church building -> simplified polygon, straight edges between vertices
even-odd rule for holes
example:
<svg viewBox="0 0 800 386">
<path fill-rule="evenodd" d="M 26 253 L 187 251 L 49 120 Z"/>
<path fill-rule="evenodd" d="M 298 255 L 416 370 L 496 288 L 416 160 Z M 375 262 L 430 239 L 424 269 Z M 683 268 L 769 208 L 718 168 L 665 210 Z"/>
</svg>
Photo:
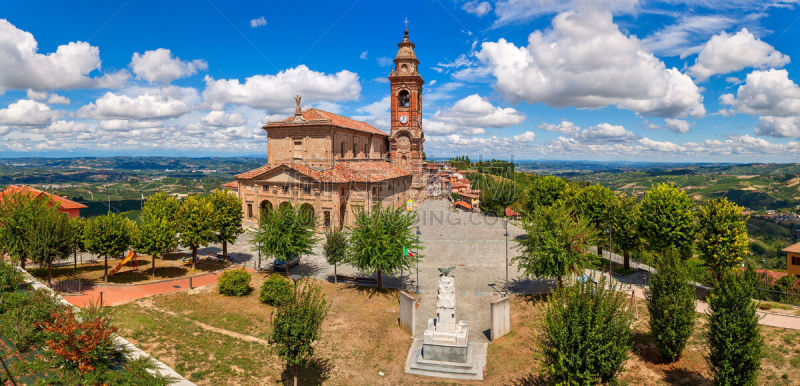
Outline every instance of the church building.
<svg viewBox="0 0 800 386">
<path fill-rule="evenodd" d="M 296 107 L 294 115 L 283 120 L 269 123 L 262 128 L 267 131 L 268 163 L 262 167 L 237 175 L 238 195 L 242 201 L 246 224 L 255 224 L 263 213 L 283 205 L 298 206 L 313 213 L 319 226 L 324 229 L 354 225 L 354 213 L 360 208 L 368 209 L 377 203 L 385 206 L 402 207 L 409 198 L 418 202 L 426 198 L 426 184 L 423 163 L 423 141 L 421 99 L 423 80 L 418 70 L 418 62 L 406 29 L 394 62 L 394 67 L 389 75 L 391 98 L 390 130 L 388 134 L 367 123 L 314 108 L 302 111 L 300 95 L 295 97 Z"/>
</svg>

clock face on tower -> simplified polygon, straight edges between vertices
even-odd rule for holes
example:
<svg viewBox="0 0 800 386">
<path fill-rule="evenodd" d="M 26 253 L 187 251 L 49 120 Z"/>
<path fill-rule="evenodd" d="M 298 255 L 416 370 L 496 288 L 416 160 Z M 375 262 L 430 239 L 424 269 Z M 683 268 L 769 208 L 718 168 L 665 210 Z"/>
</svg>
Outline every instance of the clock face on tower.
<svg viewBox="0 0 800 386">
<path fill-rule="evenodd" d="M 406 115 L 400 115 L 399 120 L 401 124 L 407 124 L 408 120 L 408 116 Z"/>
</svg>

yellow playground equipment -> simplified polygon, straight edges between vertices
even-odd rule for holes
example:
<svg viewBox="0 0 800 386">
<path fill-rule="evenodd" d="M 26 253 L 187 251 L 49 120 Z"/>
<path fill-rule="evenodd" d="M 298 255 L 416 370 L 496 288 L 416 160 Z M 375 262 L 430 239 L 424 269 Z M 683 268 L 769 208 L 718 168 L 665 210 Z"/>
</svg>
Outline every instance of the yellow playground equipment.
<svg viewBox="0 0 800 386">
<path fill-rule="evenodd" d="M 114 268 L 109 272 L 109 275 L 112 275 L 118 272 L 123 266 L 129 262 L 132 262 L 132 266 L 138 267 L 137 255 L 136 255 L 135 251 L 131 249 L 125 259 L 124 259 Z"/>
</svg>

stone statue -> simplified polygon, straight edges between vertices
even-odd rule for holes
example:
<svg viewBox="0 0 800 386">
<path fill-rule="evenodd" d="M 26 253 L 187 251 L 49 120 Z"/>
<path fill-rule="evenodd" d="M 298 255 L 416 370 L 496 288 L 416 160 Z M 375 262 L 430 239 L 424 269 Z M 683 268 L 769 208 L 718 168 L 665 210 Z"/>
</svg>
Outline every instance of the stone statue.
<svg viewBox="0 0 800 386">
<path fill-rule="evenodd" d="M 422 354 L 424 359 L 441 360 L 456 362 L 465 362 L 467 357 L 468 335 L 468 324 L 465 320 L 457 321 L 456 314 L 455 280 L 450 274 L 455 267 L 439 268 L 440 274 L 437 289 L 436 318 L 428 319 L 428 326 L 423 335 L 423 349 Z"/>
<path fill-rule="evenodd" d="M 449 273 L 456 267 L 449 267 L 447 268 L 438 268 L 441 274 L 441 276 L 449 276 Z"/>
<path fill-rule="evenodd" d="M 301 101 L 301 97 L 299 94 L 294 97 L 296 103 L 296 107 L 294 119 L 292 120 L 304 120 L 303 115 L 302 117 Z"/>
<path fill-rule="evenodd" d="M 454 278 L 451 276 L 445 276 L 441 276 L 438 284 L 437 303 L 437 308 L 455 309 L 455 289 Z"/>
</svg>

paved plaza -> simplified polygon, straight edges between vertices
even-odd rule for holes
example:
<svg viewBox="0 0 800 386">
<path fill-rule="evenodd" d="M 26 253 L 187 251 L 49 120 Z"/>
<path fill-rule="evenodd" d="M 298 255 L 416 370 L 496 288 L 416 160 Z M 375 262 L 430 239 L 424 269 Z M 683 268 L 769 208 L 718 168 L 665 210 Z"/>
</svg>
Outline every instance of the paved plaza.
<svg viewBox="0 0 800 386">
<path fill-rule="evenodd" d="M 424 248 L 418 253 L 424 257 L 419 265 L 419 289 L 422 298 L 417 313 L 417 331 L 423 331 L 427 324 L 427 319 L 435 316 L 436 289 L 439 273 L 438 268 L 455 267 L 452 274 L 455 278 L 457 294 L 457 318 L 470 321 L 470 339 L 477 341 L 488 341 L 485 334 L 489 327 L 489 301 L 505 289 L 505 254 L 504 219 L 484 216 L 478 213 L 453 211 L 446 200 L 428 199 L 416 210 L 419 220 L 419 227 Z M 327 280 L 333 280 L 333 267 L 325 261 L 320 242 L 312 255 L 303 257 L 300 266 L 292 269 L 293 274 L 308 275 Z M 245 234 L 233 245 L 229 246 L 229 255 L 233 261 L 252 267 L 257 263 L 257 255 L 249 245 L 249 235 Z M 512 265 L 509 269 L 509 280 L 512 292 L 535 292 L 545 290 L 549 283 L 542 281 L 532 281 L 519 278 L 517 268 Z M 394 277 L 384 276 L 384 286 L 416 290 L 416 269 Z M 509 222 L 508 229 L 509 260 L 516 252 L 514 239 L 522 235 L 523 231 Z M 348 266 L 339 266 L 337 272 L 341 275 L 358 275 L 358 270 Z M 218 253 L 219 247 L 203 248 L 202 253 Z M 271 267 L 272 260 L 262 259 L 260 267 Z"/>
</svg>

